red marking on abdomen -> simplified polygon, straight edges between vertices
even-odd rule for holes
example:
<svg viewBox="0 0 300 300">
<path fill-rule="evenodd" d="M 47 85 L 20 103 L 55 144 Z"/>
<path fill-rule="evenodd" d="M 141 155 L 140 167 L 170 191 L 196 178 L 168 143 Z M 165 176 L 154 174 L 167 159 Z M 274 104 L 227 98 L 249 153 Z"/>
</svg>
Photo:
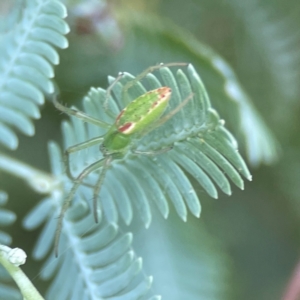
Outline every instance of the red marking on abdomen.
<svg viewBox="0 0 300 300">
<path fill-rule="evenodd" d="M 125 133 L 129 131 L 131 131 L 129 130 L 133 127 L 134 123 L 130 122 L 127 123 L 120 127 L 118 127 L 118 131 L 123 132 L 121 133 Z"/>
</svg>

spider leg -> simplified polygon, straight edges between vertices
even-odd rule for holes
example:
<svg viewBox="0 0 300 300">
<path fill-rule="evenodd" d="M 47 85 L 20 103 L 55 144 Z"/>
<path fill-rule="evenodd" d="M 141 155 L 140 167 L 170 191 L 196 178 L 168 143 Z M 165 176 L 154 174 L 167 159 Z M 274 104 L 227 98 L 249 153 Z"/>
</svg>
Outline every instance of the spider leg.
<svg viewBox="0 0 300 300">
<path fill-rule="evenodd" d="M 98 223 L 97 204 L 97 198 L 99 194 L 104 181 L 105 176 L 109 165 L 112 159 L 112 156 L 108 156 L 104 161 L 102 170 L 98 180 L 95 186 L 94 192 L 93 195 L 93 202 L 94 218 L 96 223 Z"/>
<path fill-rule="evenodd" d="M 58 254 L 58 249 L 60 234 L 61 234 L 63 218 L 65 213 L 69 207 L 77 189 L 78 189 L 85 177 L 89 175 L 92 172 L 100 168 L 103 164 L 105 160 L 106 159 L 102 159 L 100 160 L 95 162 L 86 168 L 79 174 L 75 180 L 70 192 L 69 193 L 62 206 L 61 211 L 59 215 L 57 225 L 55 238 L 54 247 L 55 255 L 57 258 Z"/>
<path fill-rule="evenodd" d="M 148 74 L 153 72 L 154 71 L 164 67 L 180 66 L 184 66 L 189 65 L 186 63 L 176 62 L 174 63 L 165 63 L 167 64 L 161 63 L 159 64 L 148 68 L 141 73 L 134 79 L 126 83 L 122 91 L 122 96 L 123 98 L 127 90 L 135 84 L 142 79 Z M 123 78 L 124 74 L 123 72 L 120 72 L 113 82 L 109 86 L 106 91 L 106 98 L 104 104 L 104 109 L 107 110 L 108 100 L 109 102 L 109 97 L 114 86 Z"/>
<path fill-rule="evenodd" d="M 186 66 L 189 64 L 187 63 L 176 62 L 174 63 L 161 63 L 157 65 L 153 66 L 151 66 L 146 69 L 132 80 L 126 83 L 122 91 L 122 96 L 123 98 L 127 90 L 135 84 L 142 79 L 148 74 L 154 72 L 154 71 L 165 67 L 180 66 Z"/>
<path fill-rule="evenodd" d="M 177 113 L 193 98 L 194 94 L 192 92 L 188 97 L 184 99 L 184 101 L 180 103 L 180 104 L 167 114 L 158 120 L 153 124 L 149 126 L 146 130 L 142 131 L 140 135 L 141 137 L 147 134 L 156 128 L 160 126 L 170 119 L 171 118 Z"/>
<path fill-rule="evenodd" d="M 154 126 L 154 128 L 150 130 L 152 130 L 160 126 L 170 119 L 171 118 L 177 113 L 193 98 L 194 94 L 195 93 L 192 93 L 187 97 L 176 107 L 174 109 L 164 116 L 159 120 L 158 120 Z"/>
<path fill-rule="evenodd" d="M 109 86 L 106 91 L 106 96 L 105 101 L 103 105 L 103 106 L 105 110 L 105 112 L 108 108 L 108 104 L 109 98 L 111 94 L 111 92 L 113 88 L 121 79 L 124 75 L 124 73 L 123 72 L 119 72 L 118 76 L 115 79 Z"/>
<path fill-rule="evenodd" d="M 55 107 L 59 110 L 69 115 L 75 116 L 85 122 L 90 123 L 103 128 L 107 128 L 107 129 L 111 127 L 111 125 L 98 119 L 94 118 L 79 110 L 73 108 L 69 108 L 65 106 L 58 102 L 58 101 L 55 96 L 53 100 L 53 102 Z"/>
<path fill-rule="evenodd" d="M 64 162 L 66 169 L 67 176 L 73 181 L 77 180 L 76 179 L 76 177 L 74 177 L 71 171 L 70 164 L 70 154 L 76 152 L 90 147 L 98 144 L 102 142 L 103 138 L 102 136 L 100 137 L 93 138 L 91 139 L 86 141 L 67 148 L 64 153 Z"/>
<path fill-rule="evenodd" d="M 154 151 L 143 151 L 133 150 L 131 151 L 135 154 L 143 155 L 147 155 L 151 156 L 154 155 L 158 155 L 169 151 L 173 149 L 174 145 L 158 150 Z"/>
</svg>

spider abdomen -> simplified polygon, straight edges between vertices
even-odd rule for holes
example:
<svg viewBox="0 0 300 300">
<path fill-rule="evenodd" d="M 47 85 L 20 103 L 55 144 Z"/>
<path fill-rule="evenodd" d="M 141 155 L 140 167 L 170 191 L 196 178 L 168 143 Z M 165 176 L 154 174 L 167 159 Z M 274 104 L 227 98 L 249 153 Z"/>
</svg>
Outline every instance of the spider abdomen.
<svg viewBox="0 0 300 300">
<path fill-rule="evenodd" d="M 143 131 L 150 125 L 159 119 L 164 112 L 167 106 L 171 96 L 171 89 L 168 87 L 163 87 L 150 91 L 144 94 L 137 98 L 125 107 L 118 116 L 115 123 L 119 132 L 122 134 L 129 135 Z"/>
</svg>

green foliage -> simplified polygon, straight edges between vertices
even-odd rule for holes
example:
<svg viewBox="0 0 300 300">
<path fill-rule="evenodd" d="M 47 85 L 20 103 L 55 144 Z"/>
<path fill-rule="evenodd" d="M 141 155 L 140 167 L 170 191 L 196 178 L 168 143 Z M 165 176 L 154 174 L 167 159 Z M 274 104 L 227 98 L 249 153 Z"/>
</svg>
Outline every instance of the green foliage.
<svg viewBox="0 0 300 300">
<path fill-rule="evenodd" d="M 167 85 L 172 88 L 173 93 L 167 113 L 176 107 L 193 92 L 195 97 L 171 119 L 143 137 L 132 141 L 131 149 L 152 152 L 175 145 L 171 151 L 152 156 L 138 155 L 130 151 L 121 159 L 114 160 L 108 169 L 99 198 L 99 224 L 95 224 L 91 212 L 92 187 L 98 179 L 100 170 L 89 175 L 85 180 L 89 185 L 80 186 L 63 221 L 63 230 L 58 259 L 54 259 L 52 250 L 56 223 L 63 202 L 74 182 L 66 176 L 60 143 L 48 141 L 58 137 L 57 111 L 45 104 L 45 117 L 37 124 L 38 137 L 29 140 L 21 137 L 19 159 L 26 159 L 31 165 L 0 153 L 0 169 L 22 179 L 45 197 L 30 202 L 33 196 L 21 190 L 20 183 L 0 174 L 1 185 L 14 193 L 11 210 L 25 214 L 29 207 L 36 206 L 24 220 L 24 227 L 31 231 L 44 224 L 33 251 L 33 258 L 39 260 L 46 259 L 39 277 L 52 282 L 47 286 L 46 299 L 139 299 L 159 300 L 161 296 L 165 299 L 223 299 L 256 299 L 259 293 L 247 272 L 247 263 L 254 267 L 253 258 L 263 247 L 268 248 L 268 258 L 276 257 L 282 247 L 288 247 L 284 217 L 289 216 L 287 203 L 284 208 L 271 202 L 282 198 L 280 192 L 292 164 L 297 175 L 298 133 L 293 125 L 286 131 L 285 119 L 294 125 L 298 116 L 298 104 L 279 106 L 283 101 L 297 99 L 299 91 L 298 19 L 296 9 L 293 16 L 285 14 L 297 7 L 297 2 L 292 0 L 286 8 L 282 1 L 228 0 L 221 10 L 218 1 L 190 1 L 192 5 L 177 0 L 156 2 L 158 8 L 166 7 L 163 17 L 131 11 L 104 1 L 67 1 L 72 31 L 69 36 L 70 48 L 59 53 L 55 48 L 67 48 L 68 42 L 64 36 L 70 30 L 65 20 L 67 9 L 58 1 L 27 0 L 14 9 L 9 16 L 0 20 L 0 27 L 4 28 L 0 46 L 0 142 L 6 149 L 17 149 L 18 143 L 15 128 L 29 136 L 35 134 L 32 119 L 40 118 L 40 106 L 44 101 L 44 95 L 52 94 L 55 86 L 60 93 L 59 100 L 63 104 L 86 95 L 79 105 L 83 111 L 96 118 L 112 124 L 121 109 L 134 99 L 148 90 Z M 251 175 L 238 149 L 245 153 L 250 165 L 270 164 L 278 159 L 278 144 L 262 116 L 263 112 L 275 131 L 281 131 L 285 147 L 291 139 L 294 143 L 293 156 L 280 167 L 280 180 L 264 185 L 276 172 L 266 175 L 257 170 L 254 183 L 243 194 L 235 188 L 244 189 L 243 177 L 251 180 Z M 187 69 L 180 70 L 164 68 L 138 82 L 123 96 L 122 91 L 125 83 L 135 78 L 129 72 L 114 86 L 107 112 L 103 107 L 106 96 L 105 89 L 89 87 L 103 85 L 108 75 L 127 70 L 135 75 L 156 62 L 191 62 Z M 105 133 L 106 129 L 82 122 L 74 117 L 62 122 L 63 149 Z M 102 155 L 97 145 L 71 155 L 70 161 L 73 174 L 77 175 L 88 165 L 100 159 Z M 238 20 L 234 42 L 238 45 L 219 55 L 213 48 L 218 49 L 221 34 Z M 258 281 L 270 279 L 275 288 L 262 292 L 273 300 L 283 281 L 254 273 Z M 210 21 L 214 10 L 218 15 L 230 17 L 218 21 L 222 29 L 214 42 L 215 24 L 210 23 L 205 37 L 205 22 Z M 297 209 L 298 189 L 296 177 L 289 181 L 287 195 L 293 195 Z M 267 238 L 284 233 L 284 239 L 278 238 L 278 248 L 265 241 L 263 233 L 266 228 L 271 232 Z M 175 16 L 177 9 L 179 16 L 173 21 L 192 28 L 198 38 L 166 19 Z M 230 201 L 214 203 L 205 198 L 224 198 L 223 194 L 232 196 Z M 46 162 L 46 142 L 49 150 L 51 170 L 44 174 Z M 0 222 L 14 218 L 11 213 L 0 210 Z M 234 33 L 225 33 L 225 49 L 232 42 Z M 238 265 L 241 247 L 246 254 L 245 265 Z M 198 16 L 190 20 L 184 13 L 190 9 Z M 6 296 L 7 286 L 0 286 L 0 298 Z M 239 287 L 242 293 L 236 297 L 231 293 Z M 0 233 L 0 239 L 9 241 L 9 235 Z M 34 264 L 28 261 L 28 271 L 32 272 Z M 233 252 L 234 266 L 227 258 Z M 253 213 L 255 204 L 262 216 Z M 278 216 L 272 218 L 272 213 L 279 207 Z M 201 206 L 207 208 L 200 220 Z M 139 5 L 156 5 L 138 0 Z M 283 252 L 280 256 L 289 259 L 289 253 Z M 28 239 L 24 243 L 24 247 L 34 243 Z M 42 290 L 46 290 L 39 281 L 35 283 Z M 118 21 L 111 14 L 118 10 Z M 273 218 L 279 225 L 274 229 Z M 54 75 L 55 64 L 55 84 L 51 79 Z M 237 77 L 231 66 L 239 73 Z M 115 77 L 109 77 L 110 84 Z M 227 56 L 228 64 L 222 56 Z"/>
<path fill-rule="evenodd" d="M 159 57 L 163 62 L 168 62 L 171 56 L 174 61 L 179 60 L 186 59 L 194 65 L 199 72 L 213 104 L 234 134 L 240 137 L 244 150 L 247 154 L 249 161 L 253 166 L 257 166 L 262 163 L 269 164 L 277 160 L 279 149 L 278 143 L 256 109 L 253 105 L 251 100 L 242 86 L 231 68 L 225 60 L 207 45 L 200 42 L 187 32 L 167 21 L 150 15 L 137 15 L 125 21 L 130 30 L 131 34 L 129 35 L 127 44 L 122 51 L 122 54 L 130 58 L 124 62 L 120 61 L 124 69 L 132 68 L 128 62 L 135 61 L 141 64 L 145 64 L 144 51 L 155 52 L 155 56 Z M 134 51 L 131 45 L 135 45 Z M 154 38 L 149 40 L 149 36 Z M 172 50 L 176 47 L 176 51 Z"/>
<path fill-rule="evenodd" d="M 48 280 L 55 275 L 53 282 L 47 293 L 46 299 L 69 299 L 89 297 L 87 299 L 109 299 L 113 297 L 123 299 L 138 299 L 149 290 L 152 282 L 152 277 L 146 277 L 142 271 L 142 259 L 137 257 L 131 245 L 133 237 L 131 233 L 122 233 L 117 223 L 107 217 L 98 224 L 95 223 L 86 200 L 90 197 L 91 188 L 82 186 L 76 197 L 76 204 L 68 211 L 64 220 L 63 235 L 61 240 L 60 257 L 54 258 L 53 254 L 53 242 L 57 220 L 55 216 L 59 213 L 64 196 L 64 192 L 61 185 L 57 185 L 51 196 L 46 198 L 25 218 L 24 223 L 25 228 L 32 230 L 44 222 L 46 223 L 33 252 L 34 258 L 39 260 L 44 258 L 49 252 L 51 253 L 42 269 L 41 278 Z M 60 147 L 55 142 L 49 142 L 49 149 L 52 171 L 58 181 L 63 181 L 68 188 L 72 183 L 65 175 Z M 105 208 L 110 209 L 111 195 L 107 193 L 108 204 Z M 62 287 L 61 283 L 62 278 L 67 278 Z M 76 288 L 73 286 L 76 281 Z"/>
<path fill-rule="evenodd" d="M 187 74 L 179 69 L 175 77 L 169 68 L 160 69 L 161 80 L 152 74 L 147 77 L 148 91 L 163 86 L 170 86 L 173 92 L 166 114 L 176 107 L 190 94 L 194 93 L 193 99 L 173 117 L 164 124 L 143 137 L 132 142 L 131 148 L 143 152 L 154 152 L 174 145 L 172 151 L 158 155 L 151 156 L 129 153 L 123 158 L 112 162 L 105 179 L 104 185 L 109 187 L 116 204 L 116 209 L 111 203 L 107 209 L 104 204 L 104 210 L 114 217 L 119 213 L 126 224 L 130 223 L 133 215 L 132 208 L 132 202 L 139 209 L 139 215 L 148 228 L 152 218 L 149 202 L 149 198 L 155 203 L 162 215 L 166 218 L 169 212 L 168 197 L 179 215 L 185 222 L 188 208 L 198 218 L 201 210 L 198 198 L 193 187 L 182 170 L 193 176 L 209 195 L 214 198 L 219 197 L 215 185 L 216 183 L 225 194 L 232 194 L 229 182 L 221 170 L 239 187 L 243 189 L 243 182 L 238 172 L 244 175 L 247 179 L 251 179 L 250 173 L 238 152 L 236 141 L 225 128 L 216 111 L 212 109 L 208 96 L 200 79 L 194 68 L 190 65 L 187 70 Z M 135 78 L 126 73 L 121 82 L 112 89 L 117 97 L 109 102 L 110 108 L 107 113 L 103 109 L 103 105 L 106 98 L 106 91 L 99 89 L 92 89 L 84 100 L 84 111 L 95 118 L 112 124 L 122 108 L 134 99 L 145 93 L 147 89 L 140 83 L 136 83 L 128 92 L 127 97 L 122 97 L 123 85 Z M 103 135 L 106 130 L 99 128 L 92 124 L 84 124 L 73 116 L 71 124 L 65 123 L 63 127 L 66 148 L 95 137 Z M 100 158 L 99 146 L 96 145 L 79 153 L 71 154 L 71 158 L 73 174 L 77 174 L 87 165 Z M 91 174 L 87 182 L 95 185 L 95 174 Z M 100 199 L 107 198 L 106 194 L 100 194 Z M 113 219 L 109 221 L 117 221 Z"/>
<path fill-rule="evenodd" d="M 54 77 L 53 65 L 59 64 L 59 57 L 54 47 L 65 48 L 68 46 L 68 42 L 64 35 L 69 32 L 69 27 L 63 19 L 66 15 L 66 9 L 59 1 L 53 1 L 30 0 L 26 1 L 25 8 L 22 12 L 22 17 L 13 29 L 1 37 L 0 52 L 0 143 L 11 149 L 16 149 L 18 145 L 18 139 L 12 127 L 27 135 L 34 135 L 34 126 L 30 120 L 40 118 L 39 105 L 44 104 L 44 98 L 43 93 L 51 94 L 54 90 L 54 86 L 50 78 Z"/>
<path fill-rule="evenodd" d="M 196 96 L 179 113 L 158 128 L 132 143 L 132 147 L 139 151 L 154 151 L 175 144 L 173 151 L 152 157 L 128 153 L 124 158 L 113 161 L 106 175 L 103 188 L 99 196 L 103 213 L 104 224 L 96 226 L 85 199 L 91 199 L 91 188 L 82 185 L 76 194 L 73 205 L 63 220 L 63 238 L 59 252 L 68 251 L 54 262 L 50 260 L 41 275 L 45 280 L 58 271 L 48 294 L 49 299 L 53 298 L 64 299 L 73 293 L 87 293 L 90 298 L 100 296 L 104 298 L 119 294 L 123 297 L 128 294 L 129 299 L 137 299 L 149 289 L 152 280 L 144 276 L 139 284 L 129 284 L 141 270 L 141 261 L 135 257 L 130 249 L 132 234 L 118 234 L 119 215 L 126 224 L 130 224 L 134 215 L 133 205 L 147 228 L 150 224 L 152 217 L 151 207 L 153 202 L 166 219 L 170 210 L 168 202 L 172 202 L 179 216 L 186 222 L 188 209 L 199 218 L 201 208 L 198 197 L 190 181 L 183 171 L 185 170 L 192 175 L 210 196 L 217 198 L 216 184 L 227 194 L 231 193 L 229 181 L 220 170 L 220 167 L 236 185 L 243 189 L 243 182 L 238 172 L 250 179 L 249 171 L 237 151 L 236 141 L 224 127 L 217 114 L 212 108 L 204 87 L 194 68 L 190 65 L 187 69 L 187 75 L 181 69 L 174 75 L 167 67 L 160 70 L 161 80 L 152 74 L 147 76 L 148 89 L 152 89 L 164 85 L 170 86 L 174 92 L 168 110 L 174 109 L 185 97 L 193 92 Z M 64 185 L 64 189 L 59 185 L 50 198 L 46 198 L 25 220 L 26 228 L 31 229 L 48 220 L 34 252 L 34 258 L 41 259 L 51 250 L 56 221 L 53 217 L 60 212 L 62 202 L 72 183 L 64 173 L 60 148 L 54 143 L 49 143 L 52 172 Z M 125 74 L 124 79 L 112 89 L 116 97 L 110 98 L 108 112 L 102 108 L 107 96 L 105 90 L 92 88 L 83 101 L 84 111 L 95 118 L 111 122 L 127 103 L 146 91 L 142 83 L 136 83 L 128 92 L 127 97 L 121 97 L 123 85 L 135 78 L 129 74 Z M 65 148 L 103 134 L 107 130 L 71 117 L 72 122 L 63 122 L 64 142 Z M 71 169 L 76 174 L 100 156 L 98 145 L 71 155 Z M 63 289 L 58 289 L 61 279 L 73 269 Z M 93 184 L 97 174 L 91 174 L 84 183 Z M 83 288 L 73 289 L 73 282 L 77 282 Z M 86 281 L 87 274 L 93 274 L 93 281 Z M 114 279 L 112 274 L 119 274 Z M 84 259 L 79 259 L 84 253 Z"/>
</svg>

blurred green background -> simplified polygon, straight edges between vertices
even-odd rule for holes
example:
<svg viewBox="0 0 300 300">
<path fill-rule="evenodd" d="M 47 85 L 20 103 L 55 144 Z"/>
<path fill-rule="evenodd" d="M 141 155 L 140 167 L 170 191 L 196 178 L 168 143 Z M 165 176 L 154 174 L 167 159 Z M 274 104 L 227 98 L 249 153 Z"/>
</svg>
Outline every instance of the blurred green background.
<svg viewBox="0 0 300 300">
<path fill-rule="evenodd" d="M 69 12 L 68 21 L 72 30 L 68 37 L 71 47 L 60 52 L 61 62 L 57 68 L 55 80 L 64 103 L 77 103 L 91 86 L 107 87 L 107 75 L 116 76 L 120 70 L 137 74 L 149 66 L 162 62 L 184 61 L 193 63 L 203 78 L 212 102 L 242 146 L 245 142 L 236 125 L 234 112 L 220 91 L 222 83 L 216 74 L 206 71 L 207 66 L 201 55 L 191 45 L 198 42 L 210 47 L 229 63 L 242 86 L 280 144 L 281 150 L 278 160 L 270 165 L 261 164 L 249 165 L 254 181 L 246 183 L 244 192 L 233 187 L 233 195 L 229 197 L 221 194 L 218 200 L 210 199 L 198 188 L 203 210 L 200 221 L 189 215 L 192 226 L 181 224 L 175 212 L 171 212 L 170 220 L 157 222 L 171 223 L 167 226 L 182 228 L 182 236 L 189 236 L 205 229 L 210 238 L 216 241 L 218 249 L 230 263 L 229 295 L 220 296 L 215 299 L 261 299 L 265 300 L 281 299 L 299 258 L 299 229 L 300 211 L 299 206 L 300 184 L 300 140 L 299 136 L 300 120 L 300 2 L 296 0 L 173 0 L 125 1 L 66 1 Z M 36 124 L 36 135 L 32 138 L 20 137 L 20 147 L 12 155 L 42 170 L 49 170 L 47 155 L 47 143 L 49 139 L 60 140 L 59 122 L 61 118 L 49 102 L 42 108 L 42 118 Z M 10 201 L 8 207 L 17 212 L 19 225 L 29 207 L 33 207 L 40 198 L 21 182 L 1 172 L 0 177 L 2 187 L 8 192 L 11 199 L 21 199 L 17 202 Z M 35 240 L 37 233 L 21 232 L 13 227 L 8 230 L 20 247 L 28 248 L 28 239 Z M 39 271 L 35 266 L 23 267 L 32 278 Z M 144 256 L 146 271 L 150 274 L 156 273 L 151 269 L 151 260 Z M 246 147 L 240 146 L 243 157 L 247 160 Z M 157 225 L 153 225 L 148 233 L 144 231 L 143 235 L 150 235 Z M 181 255 L 185 256 L 186 244 L 182 243 Z M 200 237 L 192 248 L 197 252 Z M 136 240 L 138 250 L 140 241 L 138 236 Z M 162 217 L 157 216 L 153 223 Z"/>
</svg>

